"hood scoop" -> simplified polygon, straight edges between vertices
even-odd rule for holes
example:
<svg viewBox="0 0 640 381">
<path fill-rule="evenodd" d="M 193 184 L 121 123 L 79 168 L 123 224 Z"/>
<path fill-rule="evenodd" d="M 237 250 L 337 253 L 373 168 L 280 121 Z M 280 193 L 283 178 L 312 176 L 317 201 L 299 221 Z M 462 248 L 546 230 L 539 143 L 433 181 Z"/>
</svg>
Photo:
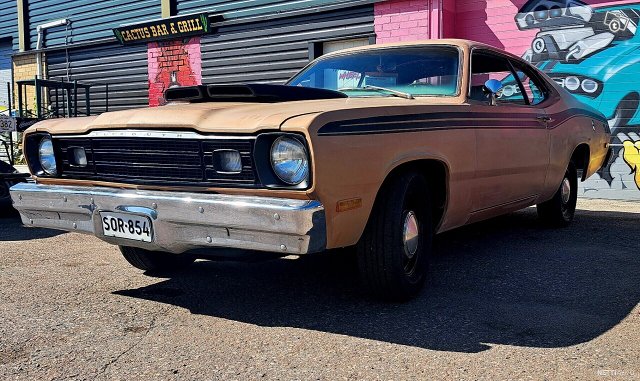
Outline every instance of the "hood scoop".
<svg viewBox="0 0 640 381">
<path fill-rule="evenodd" d="M 347 98 L 346 94 L 336 91 L 323 89 L 281 85 L 261 84 L 246 84 L 244 85 L 205 85 L 169 88 L 165 92 L 165 98 L 168 102 L 185 101 L 193 103 L 204 102 L 240 102 L 273 103 L 293 101 L 326 99 Z"/>
</svg>

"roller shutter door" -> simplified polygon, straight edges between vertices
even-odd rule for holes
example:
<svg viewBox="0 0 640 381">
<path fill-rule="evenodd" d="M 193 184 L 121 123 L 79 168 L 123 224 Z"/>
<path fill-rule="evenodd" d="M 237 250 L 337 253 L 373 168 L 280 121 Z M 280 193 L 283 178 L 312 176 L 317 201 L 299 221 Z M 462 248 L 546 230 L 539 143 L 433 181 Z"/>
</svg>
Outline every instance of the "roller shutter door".
<svg viewBox="0 0 640 381">
<path fill-rule="evenodd" d="M 126 46 L 113 44 L 98 46 L 92 46 L 69 50 L 68 55 L 63 51 L 58 51 L 47 53 L 47 66 L 49 79 L 71 81 L 76 80 L 80 82 L 94 85 L 91 91 L 91 108 L 92 114 L 104 112 L 105 108 L 105 83 L 109 85 L 109 111 L 148 106 L 148 83 L 147 50 L 146 44 Z M 79 97 L 79 114 L 84 111 L 83 97 Z"/>
<path fill-rule="evenodd" d="M 11 62 L 12 46 L 10 41 L 5 42 L 0 40 L 0 111 L 4 110 L 8 104 L 8 93 L 6 84 L 11 82 L 11 68 L 12 64 Z"/>
<path fill-rule="evenodd" d="M 260 82 L 265 83 L 280 83 L 284 82 L 309 62 L 309 42 L 346 39 L 356 36 L 374 35 L 373 6 L 365 6 L 335 11 L 254 23 L 220 27 L 217 33 L 201 39 L 203 84 Z"/>
</svg>

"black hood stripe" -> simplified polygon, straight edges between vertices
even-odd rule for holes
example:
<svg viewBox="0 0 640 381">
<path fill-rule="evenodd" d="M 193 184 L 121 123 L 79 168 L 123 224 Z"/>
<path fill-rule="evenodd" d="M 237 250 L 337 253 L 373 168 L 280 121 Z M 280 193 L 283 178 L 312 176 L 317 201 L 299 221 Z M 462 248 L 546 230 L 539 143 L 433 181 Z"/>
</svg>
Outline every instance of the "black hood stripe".
<svg viewBox="0 0 640 381">
<path fill-rule="evenodd" d="M 547 127 L 535 118 L 544 114 L 540 111 L 529 113 L 500 115 L 493 113 L 480 112 L 476 113 L 462 112 L 450 112 L 414 114 L 374 117 L 328 123 L 318 130 L 318 136 L 378 134 L 401 133 L 422 131 L 475 128 L 486 129 L 502 129 L 506 128 L 521 129 L 542 129 L 546 128 L 553 129 L 570 119 L 581 116 L 595 119 L 607 123 L 602 115 L 578 108 L 572 108 L 559 113 L 549 115 L 551 119 Z"/>
</svg>

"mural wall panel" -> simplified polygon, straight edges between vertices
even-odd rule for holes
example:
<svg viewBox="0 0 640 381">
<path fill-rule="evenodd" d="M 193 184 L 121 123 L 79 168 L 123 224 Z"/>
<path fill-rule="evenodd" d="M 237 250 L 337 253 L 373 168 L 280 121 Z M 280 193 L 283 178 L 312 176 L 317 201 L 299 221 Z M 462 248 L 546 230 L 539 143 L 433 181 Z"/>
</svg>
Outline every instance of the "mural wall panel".
<svg viewBox="0 0 640 381">
<path fill-rule="evenodd" d="M 201 54 L 200 47 L 200 37 L 193 37 L 182 40 L 165 41 L 149 43 L 148 48 L 149 97 L 149 106 L 153 107 L 164 105 L 166 102 L 164 98 L 164 91 L 170 87 L 189 86 L 202 84 Z"/>
<path fill-rule="evenodd" d="M 504 49 L 522 57 L 536 65 L 562 86 L 582 101 L 598 109 L 608 118 L 613 136 L 614 155 L 606 167 L 583 184 L 581 191 L 584 196 L 640 200 L 640 85 L 640 1 L 626 1 L 532 0 L 528 1 L 508 0 L 479 1 L 475 0 L 461 0 L 456 3 L 457 9 L 455 24 L 457 37 L 485 42 Z"/>
</svg>

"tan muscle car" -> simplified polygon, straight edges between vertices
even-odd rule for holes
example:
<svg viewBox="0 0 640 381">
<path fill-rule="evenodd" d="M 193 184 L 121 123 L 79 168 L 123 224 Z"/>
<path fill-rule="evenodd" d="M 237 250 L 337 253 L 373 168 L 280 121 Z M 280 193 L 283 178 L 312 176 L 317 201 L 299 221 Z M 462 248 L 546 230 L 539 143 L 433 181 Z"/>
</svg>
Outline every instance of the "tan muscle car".
<svg viewBox="0 0 640 381">
<path fill-rule="evenodd" d="M 10 192 L 25 225 L 88 233 L 118 246 L 130 264 L 147 271 L 171 271 L 187 265 L 197 258 L 207 258 L 212 248 L 235 248 L 289 255 L 315 253 L 334 248 L 355 247 L 363 282 L 375 295 L 400 301 L 414 296 L 424 284 L 434 234 L 537 204 L 541 220 L 559 227 L 571 222 L 576 206 L 577 182 L 594 174 L 608 159 L 610 132 L 603 114 L 580 103 L 548 77 L 518 57 L 483 44 L 460 40 L 436 40 L 405 44 L 376 45 L 332 53 L 313 61 L 284 85 L 251 84 L 184 87 L 166 90 L 168 106 L 111 112 L 91 117 L 42 121 L 28 130 L 24 138 L 24 150 L 36 184 L 17 184 Z"/>
</svg>

